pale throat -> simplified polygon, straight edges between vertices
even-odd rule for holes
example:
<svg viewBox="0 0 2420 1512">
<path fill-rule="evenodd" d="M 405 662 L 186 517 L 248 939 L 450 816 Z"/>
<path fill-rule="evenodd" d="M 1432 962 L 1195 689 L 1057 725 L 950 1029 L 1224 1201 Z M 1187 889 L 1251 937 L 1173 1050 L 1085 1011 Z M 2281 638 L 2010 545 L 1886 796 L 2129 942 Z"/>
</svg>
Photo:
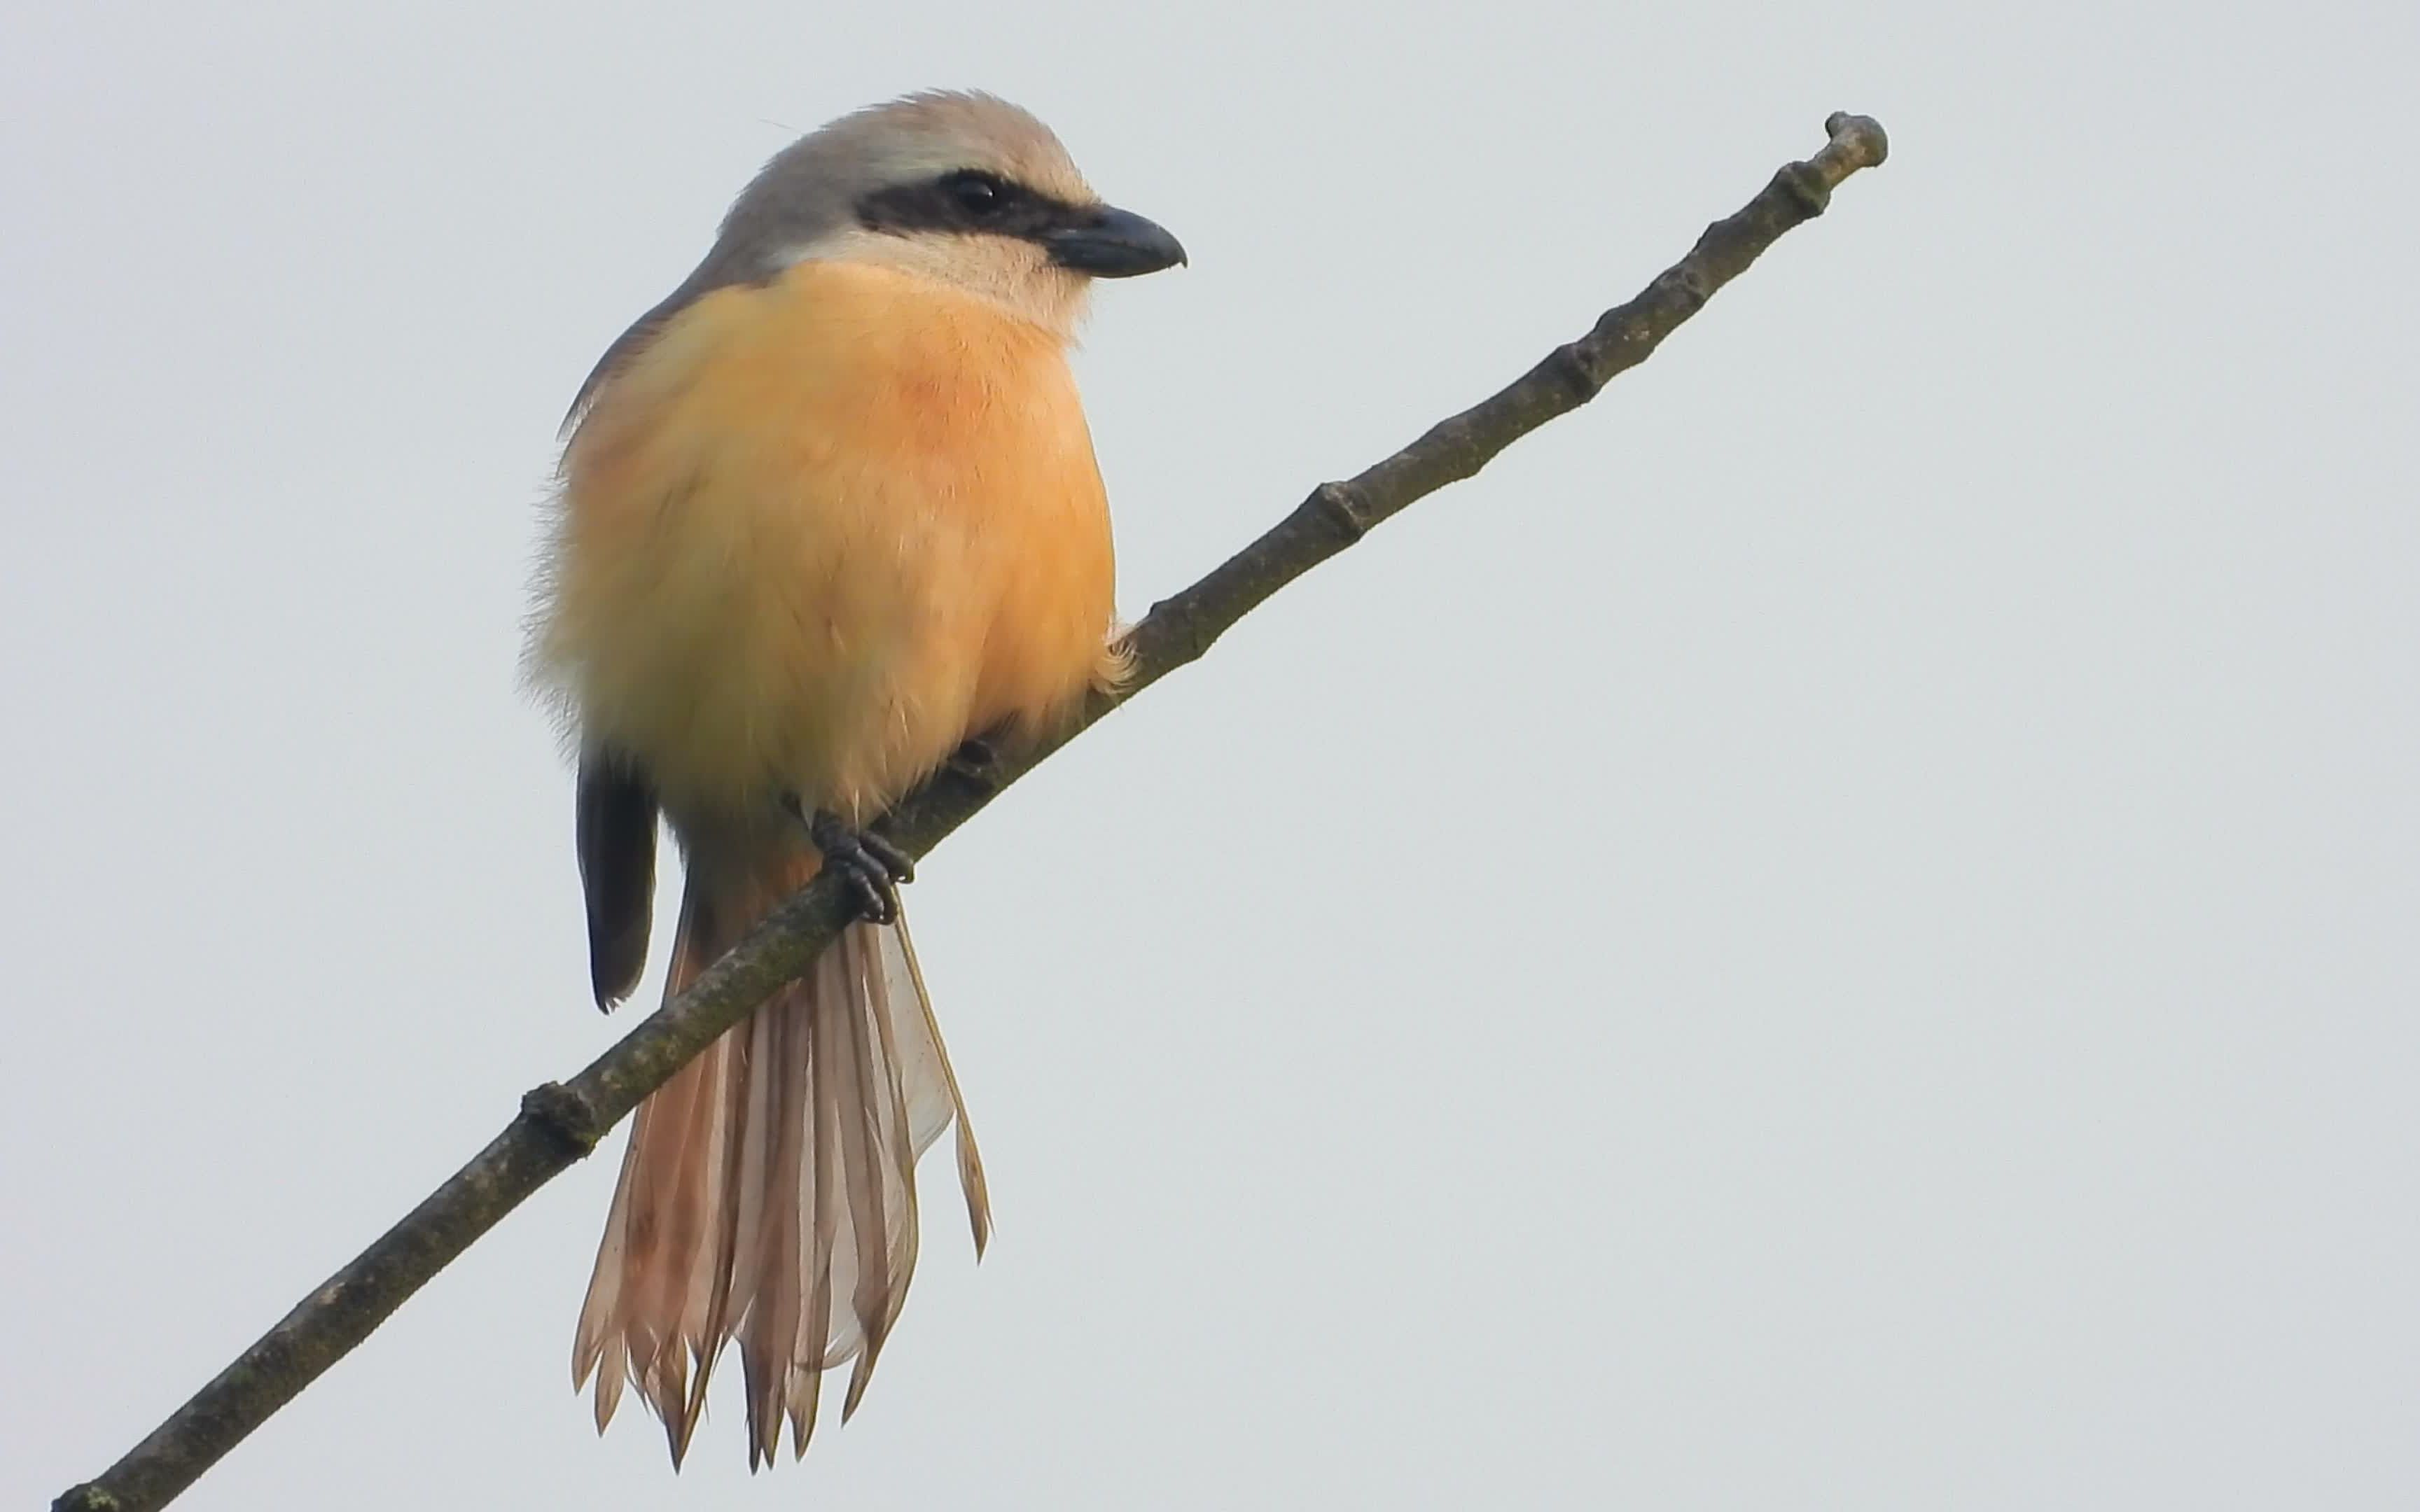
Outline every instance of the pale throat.
<svg viewBox="0 0 2420 1512">
<path fill-rule="evenodd" d="M 850 225 L 785 250 L 776 260 L 782 270 L 810 260 L 887 267 L 980 297 L 1019 319 L 1047 330 L 1063 343 L 1071 343 L 1087 311 L 1091 279 L 1050 263 L 1043 250 L 1031 242 L 998 237 L 946 235 L 895 235 Z"/>
</svg>

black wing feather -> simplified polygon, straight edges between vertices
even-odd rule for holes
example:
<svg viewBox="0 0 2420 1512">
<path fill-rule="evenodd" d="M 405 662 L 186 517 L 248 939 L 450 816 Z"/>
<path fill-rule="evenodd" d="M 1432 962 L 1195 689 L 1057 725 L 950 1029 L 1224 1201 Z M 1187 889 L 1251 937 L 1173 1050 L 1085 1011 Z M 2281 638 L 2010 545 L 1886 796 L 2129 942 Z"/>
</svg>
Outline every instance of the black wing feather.
<svg viewBox="0 0 2420 1512">
<path fill-rule="evenodd" d="M 586 903 L 594 991 L 599 1009 L 609 1009 L 630 994 L 644 970 L 648 947 L 654 886 L 658 801 L 650 781 L 630 762 L 610 751 L 591 751 L 581 760 L 577 797 L 577 848 Z"/>
</svg>

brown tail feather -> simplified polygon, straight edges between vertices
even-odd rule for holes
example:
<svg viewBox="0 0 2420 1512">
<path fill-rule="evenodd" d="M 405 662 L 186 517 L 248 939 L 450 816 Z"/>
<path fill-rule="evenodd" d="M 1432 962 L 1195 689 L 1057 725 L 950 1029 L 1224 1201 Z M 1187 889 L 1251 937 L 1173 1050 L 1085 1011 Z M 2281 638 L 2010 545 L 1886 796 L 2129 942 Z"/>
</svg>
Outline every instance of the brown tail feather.
<svg viewBox="0 0 2420 1512">
<path fill-rule="evenodd" d="M 596 1417 L 601 1432 L 628 1381 L 664 1424 L 677 1467 L 703 1414 L 709 1375 L 725 1344 L 737 1340 L 744 1377 L 752 1466 L 772 1463 L 785 1417 L 799 1455 L 813 1433 L 823 1371 L 855 1360 L 842 1417 L 852 1414 L 908 1291 L 918 1250 L 915 1160 L 954 1120 L 959 1171 L 979 1256 L 990 1227 L 982 1167 L 903 922 L 887 927 L 855 923 L 813 966 L 648 1099 L 638 1111 L 574 1345 L 575 1388 L 596 1372 Z M 796 882 L 795 876 L 727 889 L 695 857 L 667 993 L 677 993 Z"/>
</svg>

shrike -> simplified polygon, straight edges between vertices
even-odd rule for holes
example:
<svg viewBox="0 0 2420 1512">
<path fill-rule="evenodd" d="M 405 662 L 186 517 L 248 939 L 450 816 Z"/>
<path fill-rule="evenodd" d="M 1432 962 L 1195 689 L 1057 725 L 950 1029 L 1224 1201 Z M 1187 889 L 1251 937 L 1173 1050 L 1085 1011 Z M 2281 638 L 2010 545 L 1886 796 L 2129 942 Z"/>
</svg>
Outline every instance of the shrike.
<svg viewBox="0 0 2420 1512">
<path fill-rule="evenodd" d="M 736 1340 L 744 1372 L 751 1465 L 771 1463 L 786 1419 L 799 1454 L 814 1430 L 822 1372 L 854 1359 L 843 1416 L 853 1411 L 905 1298 L 917 1253 L 916 1159 L 955 1120 L 960 1178 L 980 1249 L 989 1224 L 981 1168 L 897 903 L 908 860 L 861 827 L 971 738 L 1012 739 L 1066 717 L 1094 684 L 1114 681 L 1112 538 L 1103 486 L 1065 352 L 1094 279 L 1148 273 L 1186 260 L 1169 232 L 1094 195 L 1050 131 L 1023 110 L 981 93 L 925 93 L 865 109 L 814 131 L 773 158 L 737 199 L 699 268 L 609 347 L 574 402 L 530 655 L 534 678 L 559 700 L 578 742 L 577 840 L 597 1001 L 608 1008 L 633 991 L 646 958 L 659 816 L 682 848 L 687 879 L 666 990 L 675 994 L 778 903 L 827 866 L 843 870 L 862 915 L 814 965 L 640 1106 L 576 1335 L 575 1386 L 594 1373 L 600 1430 L 628 1381 L 665 1424 L 675 1465 L 687 1452 L 720 1351 Z"/>
</svg>

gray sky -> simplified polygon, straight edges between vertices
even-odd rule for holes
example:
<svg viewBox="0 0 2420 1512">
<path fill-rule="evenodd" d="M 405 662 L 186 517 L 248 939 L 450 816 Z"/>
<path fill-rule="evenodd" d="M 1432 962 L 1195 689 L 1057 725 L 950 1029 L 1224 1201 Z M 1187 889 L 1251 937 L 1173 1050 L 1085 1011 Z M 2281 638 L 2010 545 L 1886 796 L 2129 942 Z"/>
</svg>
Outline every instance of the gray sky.
<svg viewBox="0 0 2420 1512">
<path fill-rule="evenodd" d="M 0 934 L 17 1001 L 0 1125 L 0 1504 L 29 1506 L 103 1466 L 492 1134 L 528 1085 L 575 1070 L 622 1028 L 588 1008 L 566 769 L 514 672 L 554 422 L 601 346 L 689 270 L 730 194 L 795 131 L 910 86 L 988 86 L 1051 120 L 1100 189 L 1181 234 L 1191 270 L 1104 290 L 1079 367 L 1121 525 L 1123 605 L 1139 614 L 1292 505 L 1504 380 L 1641 285 L 1848 107 L 1882 117 L 1897 150 L 1609 393 L 1295 589 L 954 840 L 911 893 L 920 940 L 991 1168 L 1001 1231 L 978 1270 L 937 1165 L 917 1288 L 859 1419 L 752 1482 L 726 1398 L 680 1479 L 632 1409 L 600 1444 L 567 1385 L 568 1343 L 615 1160 L 559 1180 L 189 1494 L 191 1508 L 1571 1506 L 1925 1508 L 2381 1506 L 2420 1501 L 2420 537 L 2410 5 L 2195 6 L 225 6 L 19 5 L 0 22 L 1 668 L 14 720 Z"/>
</svg>

